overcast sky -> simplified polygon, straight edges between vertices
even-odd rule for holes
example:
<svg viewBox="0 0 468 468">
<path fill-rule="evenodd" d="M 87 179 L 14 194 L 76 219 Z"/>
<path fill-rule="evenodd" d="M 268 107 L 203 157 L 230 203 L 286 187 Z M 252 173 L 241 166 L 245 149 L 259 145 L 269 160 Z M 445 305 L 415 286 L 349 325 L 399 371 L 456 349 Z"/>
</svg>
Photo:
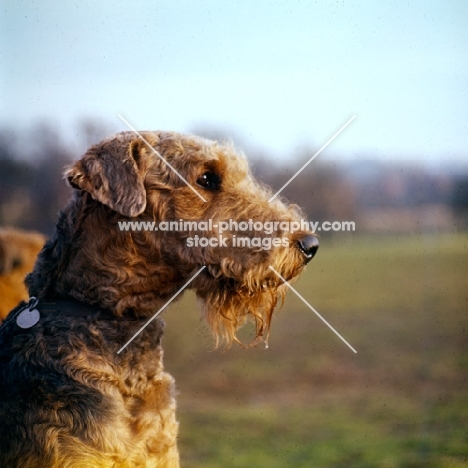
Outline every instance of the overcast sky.
<svg viewBox="0 0 468 468">
<path fill-rule="evenodd" d="M 352 115 L 357 117 L 326 151 L 350 159 L 364 155 L 385 159 L 409 157 L 435 161 L 468 160 L 468 4 L 465 0 L 405 1 L 380 2 L 374 1 L 185 1 L 171 0 L 149 1 L 7 1 L 1 3 L 1 49 L 0 125 L 18 129 L 44 118 L 66 132 L 82 117 L 99 117 L 121 131 L 127 128 L 116 116 L 121 114 L 138 129 L 162 129 L 186 132 L 205 124 L 234 134 L 278 157 L 284 157 L 298 146 L 309 143 L 318 150 Z"/>
</svg>

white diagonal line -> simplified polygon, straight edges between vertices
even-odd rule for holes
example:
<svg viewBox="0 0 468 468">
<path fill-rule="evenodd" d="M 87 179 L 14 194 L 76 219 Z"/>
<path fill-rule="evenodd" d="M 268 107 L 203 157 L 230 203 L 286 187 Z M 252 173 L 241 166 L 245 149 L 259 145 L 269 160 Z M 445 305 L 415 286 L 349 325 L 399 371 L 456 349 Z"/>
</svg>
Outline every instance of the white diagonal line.
<svg viewBox="0 0 468 468">
<path fill-rule="evenodd" d="M 194 280 L 202 271 L 207 266 L 202 266 L 195 275 L 190 278 L 179 290 L 164 306 L 160 308 L 158 312 L 145 323 L 134 335 L 117 353 L 118 355 L 149 325 L 168 305 Z"/>
<path fill-rule="evenodd" d="M 342 126 L 318 151 L 296 172 L 274 195 L 268 200 L 270 202 L 276 198 L 279 194 L 285 188 L 299 175 L 302 170 L 306 168 L 308 164 L 314 160 L 337 136 L 355 119 L 356 115 L 349 119 L 347 123 Z"/>
<path fill-rule="evenodd" d="M 291 286 L 270 264 L 269 268 L 288 286 L 306 305 L 325 323 L 354 353 L 358 352 L 344 339 L 342 335 L 337 332 L 336 329 L 331 326 L 307 301 L 298 293 L 296 289 Z"/>
<path fill-rule="evenodd" d="M 206 203 L 207 201 L 187 180 L 166 160 L 161 155 L 131 124 L 119 113 L 118 116 L 137 136 L 157 155 L 173 172 L 177 174 L 182 181 L 184 181 L 187 186 L 199 197 Z"/>
</svg>

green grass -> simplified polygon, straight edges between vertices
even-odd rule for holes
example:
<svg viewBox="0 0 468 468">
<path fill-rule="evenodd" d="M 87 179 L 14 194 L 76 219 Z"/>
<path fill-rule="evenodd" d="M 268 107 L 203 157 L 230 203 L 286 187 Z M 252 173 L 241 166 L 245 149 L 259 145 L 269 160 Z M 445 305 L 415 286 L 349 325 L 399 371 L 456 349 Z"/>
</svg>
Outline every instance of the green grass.
<svg viewBox="0 0 468 468">
<path fill-rule="evenodd" d="M 225 352 L 211 350 L 212 340 L 201 322 L 194 297 L 190 294 L 165 314 L 167 329 L 164 343 L 166 367 L 176 378 L 179 391 L 180 448 L 182 465 L 186 467 L 269 467 L 365 468 L 369 467 L 434 468 L 459 468 L 468 466 L 468 341 L 467 322 L 468 300 L 468 235 L 388 238 L 323 239 L 317 256 L 294 286 L 359 352 L 355 355 L 295 296 L 289 292 L 284 306 L 273 322 L 269 349 L 242 349 L 235 347 Z"/>
</svg>

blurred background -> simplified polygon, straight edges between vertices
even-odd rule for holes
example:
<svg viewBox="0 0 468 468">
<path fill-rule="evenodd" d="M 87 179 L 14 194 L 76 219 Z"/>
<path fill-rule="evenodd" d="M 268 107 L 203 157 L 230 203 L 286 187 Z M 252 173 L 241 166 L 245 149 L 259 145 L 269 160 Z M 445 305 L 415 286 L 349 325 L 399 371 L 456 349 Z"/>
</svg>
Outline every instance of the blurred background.
<svg viewBox="0 0 468 468">
<path fill-rule="evenodd" d="M 164 315 L 169 327 L 165 339 L 166 365 L 179 384 L 180 449 L 184 467 L 468 467 L 468 344 L 467 337 L 468 276 L 468 4 L 460 0 L 377 3 L 370 1 L 159 1 L 43 2 L 6 0 L 0 8 L 0 226 L 17 226 L 51 235 L 58 212 L 71 193 L 62 179 L 63 166 L 82 156 L 88 146 L 113 133 L 129 129 L 118 117 L 119 113 L 137 129 L 189 132 L 232 142 L 247 155 L 256 176 L 277 190 L 355 114 L 356 118 L 282 193 L 291 201 L 302 206 L 312 221 L 355 221 L 356 232 L 322 232 L 320 252 L 294 287 L 359 350 L 355 356 L 291 293 L 273 325 L 269 349 L 213 351 L 211 340 L 200 319 L 191 293 Z"/>
</svg>

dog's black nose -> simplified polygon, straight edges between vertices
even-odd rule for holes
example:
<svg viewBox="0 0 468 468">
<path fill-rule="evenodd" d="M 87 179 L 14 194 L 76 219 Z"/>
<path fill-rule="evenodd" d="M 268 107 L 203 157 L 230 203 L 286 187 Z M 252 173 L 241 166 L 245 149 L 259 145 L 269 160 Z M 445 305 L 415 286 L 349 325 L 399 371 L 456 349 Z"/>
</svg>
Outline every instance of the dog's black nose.
<svg viewBox="0 0 468 468">
<path fill-rule="evenodd" d="M 305 263 L 308 263 L 316 254 L 319 247 L 319 241 L 315 236 L 311 235 L 307 235 L 298 241 L 298 246 L 305 256 Z"/>
</svg>

